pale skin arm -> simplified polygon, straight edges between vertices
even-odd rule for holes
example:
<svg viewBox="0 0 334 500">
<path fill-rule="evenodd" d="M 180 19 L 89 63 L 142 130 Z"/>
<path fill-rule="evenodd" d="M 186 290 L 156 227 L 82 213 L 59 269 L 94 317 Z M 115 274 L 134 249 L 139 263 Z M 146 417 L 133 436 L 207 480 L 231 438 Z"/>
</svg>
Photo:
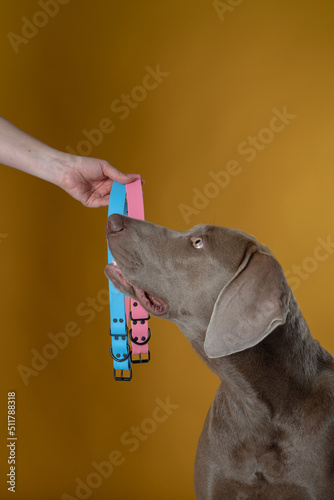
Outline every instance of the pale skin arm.
<svg viewBox="0 0 334 500">
<path fill-rule="evenodd" d="M 113 180 L 123 184 L 129 183 L 134 180 L 134 176 L 122 173 L 110 165 L 107 161 L 94 158 L 73 155 L 56 150 L 27 134 L 5 119 L 0 116 L 0 163 L 7 166 L 12 167 L 35 176 L 59 186 L 76 199 L 88 207 L 98 207 L 107 206 L 109 202 L 109 196 Z"/>
</svg>

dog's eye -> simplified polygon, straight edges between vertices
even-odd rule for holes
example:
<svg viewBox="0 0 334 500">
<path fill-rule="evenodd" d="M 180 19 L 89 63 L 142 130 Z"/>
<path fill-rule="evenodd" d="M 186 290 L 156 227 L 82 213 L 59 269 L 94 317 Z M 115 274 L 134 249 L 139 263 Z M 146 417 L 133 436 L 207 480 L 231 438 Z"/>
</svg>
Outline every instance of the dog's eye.
<svg viewBox="0 0 334 500">
<path fill-rule="evenodd" d="M 192 243 L 192 246 L 197 249 L 203 247 L 203 239 L 200 237 L 196 237 L 198 238 L 193 238 L 191 239 Z"/>
</svg>

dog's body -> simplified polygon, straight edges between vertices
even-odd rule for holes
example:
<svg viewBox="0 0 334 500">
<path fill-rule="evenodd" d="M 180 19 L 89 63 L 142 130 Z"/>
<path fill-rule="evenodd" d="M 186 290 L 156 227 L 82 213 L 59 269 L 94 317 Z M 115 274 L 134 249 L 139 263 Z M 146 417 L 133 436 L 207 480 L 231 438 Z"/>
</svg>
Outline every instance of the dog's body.
<svg viewBox="0 0 334 500">
<path fill-rule="evenodd" d="M 334 500 L 334 358 L 313 339 L 280 266 L 268 248 L 258 243 L 254 238 L 239 231 L 212 226 L 198 226 L 187 232 L 176 232 L 145 222 L 113 214 L 108 220 L 107 230 L 109 247 L 118 265 L 107 265 L 106 274 L 120 291 L 139 300 L 149 313 L 169 319 L 177 324 L 200 356 L 219 377 L 221 384 L 207 416 L 197 449 L 194 478 L 197 500 Z"/>
</svg>

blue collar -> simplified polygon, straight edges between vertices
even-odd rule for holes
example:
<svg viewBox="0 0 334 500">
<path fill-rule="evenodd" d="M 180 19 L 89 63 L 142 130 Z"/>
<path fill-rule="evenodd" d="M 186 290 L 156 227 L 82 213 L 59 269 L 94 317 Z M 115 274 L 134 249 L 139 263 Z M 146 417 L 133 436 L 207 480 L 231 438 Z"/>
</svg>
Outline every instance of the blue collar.
<svg viewBox="0 0 334 500">
<path fill-rule="evenodd" d="M 109 332 L 111 336 L 111 342 L 110 353 L 113 359 L 114 367 L 114 376 L 115 380 L 131 380 L 132 376 L 130 349 L 128 338 L 127 318 L 125 312 L 125 296 L 115 288 L 110 279 L 109 281 L 110 320 L 111 324 Z M 114 213 L 127 215 L 126 190 L 126 186 L 118 183 L 114 181 L 111 190 L 109 203 L 108 216 Z M 108 247 L 108 263 L 112 263 L 113 257 Z"/>
</svg>

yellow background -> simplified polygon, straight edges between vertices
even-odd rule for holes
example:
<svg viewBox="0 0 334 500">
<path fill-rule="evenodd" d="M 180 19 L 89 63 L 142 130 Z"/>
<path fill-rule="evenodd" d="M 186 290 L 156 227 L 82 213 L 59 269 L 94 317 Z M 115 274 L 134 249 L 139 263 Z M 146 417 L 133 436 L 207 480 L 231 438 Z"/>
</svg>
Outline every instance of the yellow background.
<svg viewBox="0 0 334 500">
<path fill-rule="evenodd" d="M 328 251 L 326 260 L 314 261 L 319 238 L 334 237 L 333 161 L 334 99 L 334 7 L 332 1 L 249 0 L 224 2 L 230 9 L 219 13 L 210 0 L 145 1 L 71 0 L 14 51 L 7 33 L 21 34 L 25 19 L 42 24 L 46 18 L 35 13 L 43 10 L 36 0 L 15 1 L 2 4 L 0 23 L 0 113 L 21 128 L 59 150 L 74 149 L 85 138 L 81 130 L 92 131 L 105 117 L 113 121 L 116 129 L 92 148 L 90 155 L 106 159 L 122 171 L 140 173 L 145 180 L 144 193 L 146 220 L 179 230 L 204 222 L 238 228 L 254 235 L 273 250 L 286 272 L 301 266 L 304 274 L 295 293 L 313 334 L 332 354 L 334 350 L 333 324 L 334 256 Z M 113 450 L 118 450 L 125 460 L 88 496 L 95 500 L 190 500 L 194 498 L 192 479 L 194 457 L 200 430 L 219 381 L 197 357 L 177 327 L 166 321 L 152 318 L 151 363 L 134 367 L 132 383 L 115 383 L 109 352 L 109 312 L 105 300 L 90 317 L 78 315 L 77 307 L 87 308 L 88 298 L 104 297 L 106 252 L 105 229 L 107 209 L 87 209 L 54 185 L 6 167 L 1 167 L 0 223 L 1 315 L 1 380 L 0 403 L 2 436 L 0 444 L 1 499 L 12 498 L 4 484 L 8 470 L 6 442 L 6 392 L 17 391 L 17 500 L 60 500 L 65 492 L 75 498 L 76 477 L 84 480 L 95 470 L 92 464 L 106 461 Z M 69 322 L 76 322 L 81 332 L 25 386 L 16 367 L 31 366 L 32 348 L 40 352 L 50 341 L 48 334 L 62 332 Z M 157 68 L 168 74 L 123 120 L 110 108 L 112 102 L 141 85 L 149 67 Z M 179 204 L 193 206 L 194 190 L 210 192 L 210 171 L 221 172 L 230 160 L 237 160 L 243 171 L 230 179 L 228 186 L 215 190 L 205 206 L 185 221 Z M 240 152 L 240 144 L 259 133 L 264 138 L 275 108 L 296 116 L 249 162 Z M 126 431 L 139 425 L 152 430 L 133 452 L 119 440 Z M 157 406 L 156 399 L 179 405 L 163 423 L 150 420 Z"/>
</svg>

